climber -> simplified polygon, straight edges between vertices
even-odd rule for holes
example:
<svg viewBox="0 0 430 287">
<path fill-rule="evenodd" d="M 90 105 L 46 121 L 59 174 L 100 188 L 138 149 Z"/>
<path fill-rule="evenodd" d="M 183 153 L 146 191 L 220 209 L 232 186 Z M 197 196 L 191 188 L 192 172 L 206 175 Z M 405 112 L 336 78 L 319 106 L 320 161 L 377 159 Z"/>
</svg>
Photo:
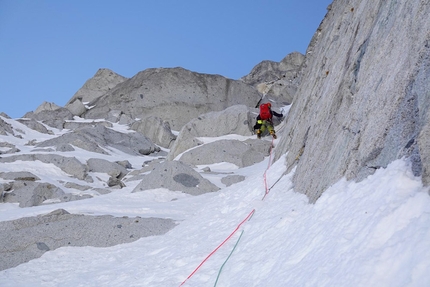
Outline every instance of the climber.
<svg viewBox="0 0 430 287">
<path fill-rule="evenodd" d="M 280 114 L 275 112 L 271 110 L 271 103 L 266 103 L 261 105 L 260 106 L 260 112 L 256 119 L 256 123 L 254 127 L 254 130 L 256 130 L 257 137 L 260 139 L 262 134 L 267 129 L 274 139 L 278 138 L 277 137 L 274 129 L 272 119 L 274 114 L 277 117 L 282 118 L 284 114 Z"/>
</svg>

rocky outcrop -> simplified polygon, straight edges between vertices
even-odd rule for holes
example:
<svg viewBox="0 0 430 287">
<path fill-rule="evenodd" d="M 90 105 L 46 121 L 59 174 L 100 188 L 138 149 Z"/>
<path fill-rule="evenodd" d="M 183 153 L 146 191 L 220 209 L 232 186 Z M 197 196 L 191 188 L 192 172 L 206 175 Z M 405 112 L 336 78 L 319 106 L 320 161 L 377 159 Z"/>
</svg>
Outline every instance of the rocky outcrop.
<svg viewBox="0 0 430 287">
<path fill-rule="evenodd" d="M 119 84 L 103 95 L 88 103 L 91 108 L 82 116 L 88 119 L 103 119 L 112 110 L 119 111 L 133 119 L 143 119 L 150 116 L 158 117 L 168 122 L 173 130 L 179 130 L 190 120 L 210 111 L 220 111 L 237 104 L 243 104 L 250 107 L 254 107 L 261 97 L 255 88 L 240 81 L 233 80 L 217 75 L 202 74 L 189 71 L 182 68 L 162 68 L 158 69 L 148 69 Z"/>
<path fill-rule="evenodd" d="M 55 203 L 73 201 L 81 199 L 89 198 L 92 196 L 86 195 L 80 195 L 70 194 L 65 193 L 62 189 L 52 184 L 48 183 L 44 183 L 24 180 L 19 179 L 12 182 L 10 191 L 3 193 L 2 202 L 14 203 L 18 203 L 20 207 L 29 207 Z"/>
<path fill-rule="evenodd" d="M 53 134 L 53 132 L 47 129 L 46 126 L 37 121 L 33 119 L 18 119 L 18 121 L 31 129 L 32 129 L 41 133 L 49 134 Z"/>
<path fill-rule="evenodd" d="M 9 124 L 0 117 L 0 135 L 6 135 L 11 134 L 9 135 L 14 135 L 14 132 L 10 124 Z"/>
<path fill-rule="evenodd" d="M 54 111 L 59 109 L 62 108 L 54 103 L 47 102 L 45 101 L 33 112 L 36 114 L 37 114 L 44 111 Z"/>
<path fill-rule="evenodd" d="M 250 137 L 254 120 L 254 115 L 251 115 L 250 110 L 247 106 L 241 105 L 236 105 L 219 112 L 212 112 L 205 114 L 203 114 L 187 123 L 181 130 L 177 139 L 170 150 L 168 157 L 169 160 L 173 160 L 184 151 L 204 143 L 198 137 L 217 137 L 225 135 L 234 134 L 246 136 Z"/>
<path fill-rule="evenodd" d="M 29 112 L 24 115 L 24 118 L 35 119 L 33 120 L 39 121 L 51 127 L 61 130 L 64 128 L 64 124 L 68 121 L 73 120 L 74 115 L 66 108 L 59 107 L 55 109 L 42 109 L 36 112 Z"/>
<path fill-rule="evenodd" d="M 292 103 L 301 79 L 301 71 L 302 65 L 305 59 L 304 55 L 298 52 L 289 53 L 281 62 L 264 61 L 255 66 L 247 76 L 240 79 L 246 83 L 255 86 L 261 94 L 265 95 L 268 100 L 281 103 L 288 105 Z"/>
<path fill-rule="evenodd" d="M 0 270 L 11 268 L 28 261 L 39 257 L 48 251 L 67 246 L 83 246 L 106 247 L 118 244 L 133 242 L 143 237 L 160 235 L 165 233 L 176 226 L 175 222 L 169 219 L 154 218 L 98 216 L 94 216 L 71 214 L 63 209 L 58 209 L 48 214 L 32 217 L 27 217 L 10 221 L 0 222 L 0 256 Z"/>
<path fill-rule="evenodd" d="M 235 165 L 240 168 L 247 167 L 259 162 L 263 161 L 265 157 L 269 155 L 271 143 L 268 141 L 255 140 L 249 140 L 244 142 L 236 140 L 221 140 L 201 145 L 193 149 L 191 149 L 183 153 L 179 158 L 180 161 L 197 166 L 198 165 L 210 165 L 210 164 L 227 162 Z"/>
<path fill-rule="evenodd" d="M 165 188 L 172 191 L 181 191 L 181 192 L 193 195 L 198 195 L 219 190 L 219 188 L 203 177 L 190 166 L 178 161 L 165 161 L 153 167 L 155 168 L 148 174 L 143 176 L 143 178 L 133 191 L 134 192 L 140 192 L 151 189 L 161 188 Z"/>
<path fill-rule="evenodd" d="M 74 157 L 67 157 L 55 154 L 22 154 L 18 155 L 14 155 L 0 158 L 0 163 L 9 163 L 17 161 L 29 161 L 33 162 L 37 160 L 46 163 L 51 163 L 70 175 L 71 175 L 79 179 L 84 180 L 87 176 L 87 171 L 88 173 L 87 167 Z"/>
<path fill-rule="evenodd" d="M 72 132 L 64 134 L 60 136 L 37 144 L 36 147 L 55 147 L 58 149 L 66 144 L 70 144 L 89 151 L 103 154 L 107 154 L 105 148 L 112 147 L 129 154 L 138 155 L 146 155 L 160 151 L 160 148 L 147 138 L 139 133 L 134 132 L 130 133 L 121 133 L 105 127 L 104 125 L 96 125 L 94 126 L 88 126 L 77 129 Z"/>
<path fill-rule="evenodd" d="M 162 147 L 166 148 L 170 148 L 173 144 L 177 136 L 172 133 L 170 126 L 168 122 L 164 121 L 160 118 L 153 116 L 149 116 L 142 120 L 139 120 L 133 123 L 130 128 L 150 138 L 153 142 Z"/>
<path fill-rule="evenodd" d="M 424 183 L 429 183 L 430 148 L 428 140 L 429 129 L 430 85 L 430 17 L 430 5 L 425 1 L 386 1 L 378 0 L 371 3 L 355 0 L 335 0 L 313 38 L 307 51 L 302 82 L 288 116 L 284 134 L 276 150 L 276 159 L 288 151 L 286 164 L 290 170 L 297 164 L 294 180 L 295 190 L 307 194 L 311 202 L 315 202 L 324 190 L 344 176 L 349 180 L 360 180 L 373 173 L 376 169 L 387 166 L 391 161 L 403 157 L 409 158 L 415 175 L 422 176 Z"/>
<path fill-rule="evenodd" d="M 69 108 L 75 104 L 73 103 L 77 100 L 82 103 L 88 103 L 101 96 L 113 88 L 120 83 L 121 83 L 128 79 L 108 69 L 99 69 L 94 76 L 85 82 L 85 83 L 66 104 L 66 107 Z"/>
</svg>

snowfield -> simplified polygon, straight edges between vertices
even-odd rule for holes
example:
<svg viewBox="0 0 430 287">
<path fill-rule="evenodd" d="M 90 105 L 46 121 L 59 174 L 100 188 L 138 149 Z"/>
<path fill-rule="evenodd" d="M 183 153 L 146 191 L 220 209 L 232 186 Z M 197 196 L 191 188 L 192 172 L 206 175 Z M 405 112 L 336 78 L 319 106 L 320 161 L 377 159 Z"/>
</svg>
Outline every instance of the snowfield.
<svg viewBox="0 0 430 287">
<path fill-rule="evenodd" d="M 211 166 L 212 170 L 246 176 L 245 181 L 223 188 L 218 192 L 195 196 L 162 189 L 131 193 L 139 181 L 128 182 L 125 188 L 89 199 L 25 208 L 9 203 L 0 203 L 0 221 L 48 213 L 59 208 L 78 214 L 171 218 L 179 224 L 165 235 L 142 238 L 134 242 L 106 248 L 86 247 L 63 247 L 46 253 L 40 258 L 0 272 L 0 287 L 31 286 L 149 286 L 153 287 L 180 286 L 227 286 L 236 287 L 263 286 L 267 287 L 292 286 L 419 286 L 430 287 L 430 199 L 427 188 L 423 187 L 420 178 L 413 176 L 407 159 L 398 160 L 358 183 L 341 180 L 329 188 L 315 204 L 309 204 L 306 196 L 295 192 L 292 182 L 294 171 L 285 175 L 284 157 L 272 164 L 270 156 L 254 166 L 240 169 L 224 162 Z M 39 163 L 19 162 L 19 170 L 43 169 L 45 180 L 57 181 L 66 175 L 53 165 Z M 142 163 L 144 158 L 133 157 L 118 152 L 114 157 L 130 161 L 134 166 Z M 0 172 L 17 170 L 17 163 L 0 164 Z M 220 187 L 220 179 L 212 174 L 207 178 Z M 95 153 L 87 154 L 81 149 L 81 158 L 95 158 Z"/>
</svg>

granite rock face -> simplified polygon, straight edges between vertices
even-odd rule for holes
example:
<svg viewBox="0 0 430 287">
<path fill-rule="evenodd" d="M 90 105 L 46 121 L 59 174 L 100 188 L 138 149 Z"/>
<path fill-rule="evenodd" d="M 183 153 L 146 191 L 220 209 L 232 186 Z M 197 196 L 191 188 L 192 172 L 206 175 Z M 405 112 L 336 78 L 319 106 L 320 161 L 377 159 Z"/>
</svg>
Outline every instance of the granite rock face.
<svg viewBox="0 0 430 287">
<path fill-rule="evenodd" d="M 367 1 L 349 0 L 335 0 L 314 36 L 307 51 L 303 71 L 303 79 L 287 119 L 285 131 L 276 151 L 277 158 L 288 151 L 286 166 L 290 169 L 298 163 L 294 179 L 296 190 L 308 195 L 311 202 L 315 202 L 324 190 L 341 178 L 360 180 L 371 174 L 380 167 L 385 167 L 391 162 L 399 158 L 406 157 L 410 160 L 415 175 L 422 176 L 424 183 L 429 183 L 429 148 L 430 66 L 430 8 L 429 2 L 416 0 L 412 1 L 373 1 L 371 5 Z"/>
<path fill-rule="evenodd" d="M 301 80 L 301 70 L 305 59 L 304 55 L 298 52 L 294 52 L 289 54 L 279 62 L 269 61 L 264 61 L 255 66 L 247 76 L 240 78 L 246 83 L 255 86 L 261 94 L 263 94 L 268 100 L 290 105 L 293 100 Z"/>
<path fill-rule="evenodd" d="M 196 73 L 180 68 L 162 68 L 158 69 L 148 69 L 138 73 L 133 77 L 119 84 L 105 94 L 88 103 L 92 108 L 82 116 L 88 119 L 103 119 L 112 110 L 119 111 L 133 119 L 142 119 L 152 116 L 156 116 L 167 122 L 173 130 L 180 130 L 186 123 L 202 114 L 214 111 L 220 111 L 237 104 L 243 104 L 250 107 L 254 107 L 261 97 L 257 90 L 251 86 L 240 81 L 228 79 L 222 76 Z"/>
<path fill-rule="evenodd" d="M 128 79 L 108 69 L 99 69 L 94 76 L 85 82 L 85 83 L 66 104 L 66 107 L 73 106 L 74 102 L 78 100 L 83 103 L 88 103 L 100 96 L 101 96 L 120 83 Z"/>
<path fill-rule="evenodd" d="M 198 137 L 219 137 L 225 135 L 234 134 L 246 136 L 250 136 L 251 134 L 253 121 L 249 108 L 243 105 L 236 105 L 219 112 L 211 112 L 200 116 L 187 123 L 181 130 L 177 139 L 171 148 L 168 155 L 168 160 L 173 160 L 181 153 L 189 149 L 197 146 L 203 143 Z"/>
</svg>

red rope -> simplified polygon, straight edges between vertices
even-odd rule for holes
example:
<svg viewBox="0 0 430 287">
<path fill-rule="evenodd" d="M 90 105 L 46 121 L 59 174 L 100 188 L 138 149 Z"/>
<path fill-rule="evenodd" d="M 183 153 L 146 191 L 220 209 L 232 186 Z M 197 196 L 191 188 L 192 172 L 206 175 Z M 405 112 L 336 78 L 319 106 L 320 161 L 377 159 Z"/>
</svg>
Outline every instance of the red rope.
<svg viewBox="0 0 430 287">
<path fill-rule="evenodd" d="M 253 209 L 248 215 L 236 228 L 225 240 L 208 255 L 197 267 L 179 286 L 181 286 L 190 278 L 194 275 L 197 271 L 213 254 L 223 245 L 235 234 L 242 224 L 250 218 L 255 211 L 255 209 Z"/>
</svg>

